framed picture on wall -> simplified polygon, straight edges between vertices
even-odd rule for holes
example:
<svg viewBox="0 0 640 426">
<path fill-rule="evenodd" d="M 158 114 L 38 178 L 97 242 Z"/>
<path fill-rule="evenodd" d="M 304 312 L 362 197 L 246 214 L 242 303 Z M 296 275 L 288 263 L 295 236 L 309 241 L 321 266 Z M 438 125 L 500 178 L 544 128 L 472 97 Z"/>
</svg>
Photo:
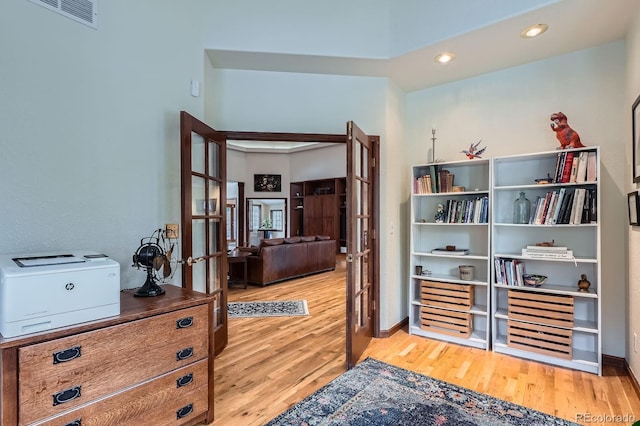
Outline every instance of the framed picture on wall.
<svg viewBox="0 0 640 426">
<path fill-rule="evenodd" d="M 632 161 L 632 172 L 633 182 L 636 183 L 640 182 L 640 106 L 640 96 L 634 101 L 632 108 L 632 148 L 633 152 Z"/>
<path fill-rule="evenodd" d="M 632 192 L 628 194 L 628 203 L 629 221 L 630 225 L 635 226 L 639 225 L 638 220 L 640 216 L 640 200 L 637 192 Z"/>
<path fill-rule="evenodd" d="M 254 174 L 254 192 L 281 192 L 281 175 L 269 174 Z"/>
</svg>

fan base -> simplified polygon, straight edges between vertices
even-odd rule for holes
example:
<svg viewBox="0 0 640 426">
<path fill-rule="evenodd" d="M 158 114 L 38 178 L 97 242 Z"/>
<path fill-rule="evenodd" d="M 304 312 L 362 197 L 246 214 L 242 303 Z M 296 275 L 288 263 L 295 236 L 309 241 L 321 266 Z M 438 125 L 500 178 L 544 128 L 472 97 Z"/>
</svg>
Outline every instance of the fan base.
<svg viewBox="0 0 640 426">
<path fill-rule="evenodd" d="M 147 277 L 147 279 L 142 287 L 137 290 L 134 294 L 134 296 L 139 297 L 152 297 L 159 296 L 165 294 L 165 290 L 158 285 L 151 277 Z"/>
</svg>

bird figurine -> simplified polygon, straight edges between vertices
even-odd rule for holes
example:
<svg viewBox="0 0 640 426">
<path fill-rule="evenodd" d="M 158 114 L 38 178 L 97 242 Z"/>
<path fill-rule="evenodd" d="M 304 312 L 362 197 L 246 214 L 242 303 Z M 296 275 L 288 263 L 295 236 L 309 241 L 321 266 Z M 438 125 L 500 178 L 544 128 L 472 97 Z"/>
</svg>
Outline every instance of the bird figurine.
<svg viewBox="0 0 640 426">
<path fill-rule="evenodd" d="M 550 125 L 552 130 L 556 132 L 556 136 L 561 146 L 557 149 L 579 148 L 586 146 L 581 143 L 578 133 L 568 125 L 566 115 L 561 112 L 551 114 L 550 118 L 552 122 Z"/>
<path fill-rule="evenodd" d="M 474 144 L 472 143 L 469 148 L 468 150 L 464 150 L 460 153 L 464 153 L 469 159 L 480 158 L 483 153 L 486 149 L 487 148 L 486 146 L 480 149 L 478 149 L 478 147 L 482 141 L 483 140 L 479 140 L 478 142 Z"/>
</svg>

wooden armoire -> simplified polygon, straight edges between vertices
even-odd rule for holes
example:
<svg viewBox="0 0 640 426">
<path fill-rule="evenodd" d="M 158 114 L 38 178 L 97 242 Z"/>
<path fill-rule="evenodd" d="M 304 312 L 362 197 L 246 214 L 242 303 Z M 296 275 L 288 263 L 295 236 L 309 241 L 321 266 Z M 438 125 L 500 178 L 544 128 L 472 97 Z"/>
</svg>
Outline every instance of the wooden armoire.
<svg viewBox="0 0 640 426">
<path fill-rule="evenodd" d="M 346 247 L 346 178 L 341 177 L 295 182 L 290 183 L 290 235 L 294 236 L 311 235 L 327 235 L 336 241 L 336 251 L 340 252 L 341 247 Z"/>
</svg>

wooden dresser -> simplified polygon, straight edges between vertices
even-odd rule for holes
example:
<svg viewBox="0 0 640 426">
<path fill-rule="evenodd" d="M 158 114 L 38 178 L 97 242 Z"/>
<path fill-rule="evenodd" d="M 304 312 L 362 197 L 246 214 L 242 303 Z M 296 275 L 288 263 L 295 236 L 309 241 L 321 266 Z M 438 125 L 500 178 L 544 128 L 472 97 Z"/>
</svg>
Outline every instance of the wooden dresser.
<svg viewBox="0 0 640 426">
<path fill-rule="evenodd" d="M 0 421 L 2 426 L 17 425 L 93 426 L 114 425 L 191 425 L 201 422 L 210 424 L 213 420 L 214 385 L 213 380 L 213 318 L 214 297 L 165 284 L 166 295 L 149 298 L 134 297 L 132 291 L 121 292 L 121 312 L 118 316 L 54 330 L 7 339 L 0 338 Z"/>
</svg>

